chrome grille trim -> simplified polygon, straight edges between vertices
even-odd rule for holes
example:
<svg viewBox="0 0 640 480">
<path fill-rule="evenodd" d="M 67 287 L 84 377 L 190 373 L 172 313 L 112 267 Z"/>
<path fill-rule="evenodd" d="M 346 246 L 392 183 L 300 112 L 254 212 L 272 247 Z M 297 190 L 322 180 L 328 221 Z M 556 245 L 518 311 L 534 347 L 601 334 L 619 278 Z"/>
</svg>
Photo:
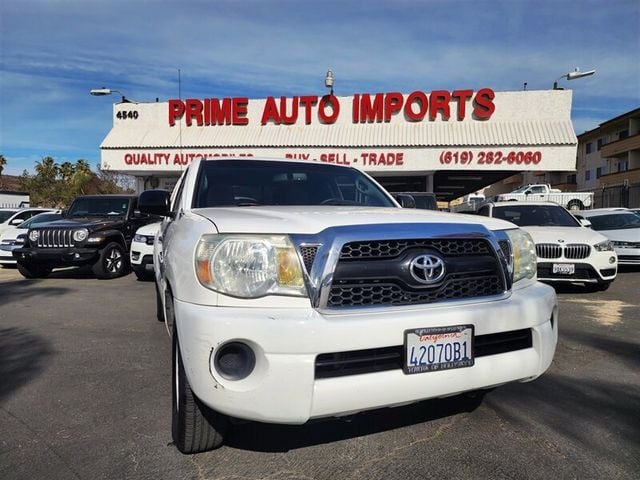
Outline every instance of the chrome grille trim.
<svg viewBox="0 0 640 480">
<path fill-rule="evenodd" d="M 556 244 L 541 243 L 536 245 L 536 253 L 539 258 L 544 258 L 551 259 L 560 258 L 562 254 L 562 250 L 560 245 Z"/>
<path fill-rule="evenodd" d="M 585 259 L 590 255 L 591 249 L 590 245 L 584 244 L 568 244 L 565 248 L 564 253 L 566 258 L 571 259 Z"/>
<path fill-rule="evenodd" d="M 40 229 L 38 239 L 35 245 L 39 248 L 64 248 L 75 247 L 73 240 L 73 229 Z"/>
</svg>

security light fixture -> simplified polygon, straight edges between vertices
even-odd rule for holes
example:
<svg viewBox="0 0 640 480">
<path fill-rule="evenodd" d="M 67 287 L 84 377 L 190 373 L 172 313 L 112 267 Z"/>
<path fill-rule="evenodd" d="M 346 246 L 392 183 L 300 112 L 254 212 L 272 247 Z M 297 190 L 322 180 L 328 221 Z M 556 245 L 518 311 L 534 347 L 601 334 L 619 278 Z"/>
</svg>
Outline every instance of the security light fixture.
<svg viewBox="0 0 640 480">
<path fill-rule="evenodd" d="M 326 88 L 330 88 L 330 94 L 333 95 L 334 76 L 332 71 L 333 70 L 329 69 L 326 74 L 325 81 L 325 86 Z"/>
<path fill-rule="evenodd" d="M 581 78 L 595 74 L 597 70 L 591 70 L 582 72 L 576 67 L 574 71 L 565 74 L 560 77 L 555 81 L 553 85 L 553 89 L 556 90 L 563 89 L 560 87 L 558 87 L 558 81 L 564 78 L 568 80 L 573 80 Z"/>
<path fill-rule="evenodd" d="M 89 93 L 93 96 L 103 96 L 110 95 L 114 93 L 119 93 L 122 97 L 121 103 L 139 103 L 137 102 L 126 98 L 124 94 L 118 90 L 103 87 L 101 88 L 91 89 Z"/>
</svg>

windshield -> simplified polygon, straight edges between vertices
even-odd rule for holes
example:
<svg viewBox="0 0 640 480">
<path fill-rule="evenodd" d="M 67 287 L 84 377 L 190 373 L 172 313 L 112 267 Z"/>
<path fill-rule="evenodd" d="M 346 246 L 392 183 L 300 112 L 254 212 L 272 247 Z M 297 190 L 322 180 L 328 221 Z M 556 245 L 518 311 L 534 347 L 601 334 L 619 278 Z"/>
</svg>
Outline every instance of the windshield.
<svg viewBox="0 0 640 480">
<path fill-rule="evenodd" d="M 104 216 L 123 216 L 127 214 L 130 198 L 106 197 L 83 197 L 75 200 L 69 209 L 67 216 L 71 217 Z"/>
<path fill-rule="evenodd" d="M 554 205 L 515 205 L 513 206 L 499 206 L 494 207 L 493 214 L 495 218 L 503 219 L 512 222 L 519 226 L 548 226 L 571 227 L 579 227 L 580 225 L 576 219 L 562 207 Z"/>
<path fill-rule="evenodd" d="M 39 214 L 35 216 L 20 224 L 19 228 L 24 229 L 37 227 L 42 225 L 46 223 L 61 219 L 62 215 L 61 214 L 47 213 L 42 213 L 44 214 Z"/>
<path fill-rule="evenodd" d="M 15 210 L 0 210 L 0 223 L 4 223 L 6 221 L 13 215 L 18 211 Z"/>
<path fill-rule="evenodd" d="M 512 191 L 511 193 L 521 193 L 528 189 L 530 187 L 527 185 L 525 186 L 519 187 L 519 188 Z"/>
<path fill-rule="evenodd" d="M 193 204 L 194 208 L 225 206 L 286 205 L 350 205 L 391 207 L 395 206 L 385 193 L 374 182 L 357 170 L 317 163 L 272 162 L 248 160 L 224 160 L 202 162 Z"/>
<path fill-rule="evenodd" d="M 592 216 L 586 217 L 591 223 L 592 229 L 597 230 L 618 230 L 636 228 L 640 228 L 640 218 L 638 215 L 631 213 L 624 212 L 622 213 L 617 213 L 605 215 Z"/>
</svg>

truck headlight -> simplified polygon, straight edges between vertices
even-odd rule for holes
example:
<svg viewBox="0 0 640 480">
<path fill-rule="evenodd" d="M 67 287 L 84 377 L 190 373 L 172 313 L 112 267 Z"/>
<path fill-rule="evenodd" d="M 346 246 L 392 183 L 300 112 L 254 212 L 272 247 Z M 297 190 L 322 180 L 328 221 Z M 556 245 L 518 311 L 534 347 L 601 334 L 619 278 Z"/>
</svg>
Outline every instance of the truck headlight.
<svg viewBox="0 0 640 480">
<path fill-rule="evenodd" d="M 536 255 L 535 244 L 530 234 L 520 229 L 506 230 L 506 232 L 511 242 L 512 248 L 513 283 L 525 278 L 535 278 L 537 269 L 537 259 Z"/>
<path fill-rule="evenodd" d="M 203 235 L 197 247 L 195 257 L 195 270 L 199 281 L 206 287 L 227 295 L 243 298 L 256 298 L 271 294 L 281 295 L 306 296 L 302 267 L 294 247 L 287 236 L 235 235 Z"/>
<path fill-rule="evenodd" d="M 37 241 L 39 237 L 39 231 L 37 230 L 31 230 L 29 233 L 29 240 L 32 242 L 37 242 Z"/>
<path fill-rule="evenodd" d="M 606 251 L 613 251 L 614 247 L 613 242 L 609 241 L 611 240 L 607 240 L 605 241 L 604 241 L 594 245 L 594 249 L 599 252 Z"/>
<path fill-rule="evenodd" d="M 89 232 L 86 228 L 82 228 L 82 229 L 75 230 L 73 233 L 73 240 L 76 242 L 82 242 L 86 240 L 88 236 Z"/>
</svg>

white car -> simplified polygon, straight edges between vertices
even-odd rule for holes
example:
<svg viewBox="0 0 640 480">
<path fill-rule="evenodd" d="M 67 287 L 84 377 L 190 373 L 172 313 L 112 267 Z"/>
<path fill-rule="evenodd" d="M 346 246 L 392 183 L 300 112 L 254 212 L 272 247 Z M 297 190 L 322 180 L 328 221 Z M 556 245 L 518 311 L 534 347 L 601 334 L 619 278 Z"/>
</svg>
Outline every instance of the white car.
<svg viewBox="0 0 640 480">
<path fill-rule="evenodd" d="M 612 243 L 607 237 L 586 227 L 563 207 L 553 202 L 508 202 L 495 202 L 484 205 L 478 210 L 479 214 L 509 221 L 519 226 L 530 233 L 535 243 L 538 260 L 537 271 L 538 280 L 553 283 L 560 282 L 581 283 L 599 290 L 606 290 L 616 277 L 618 260 Z"/>
<path fill-rule="evenodd" d="M 52 210 L 51 212 L 39 213 L 24 221 L 14 228 L 7 229 L 0 234 L 0 265 L 16 265 L 16 261 L 12 253 L 14 249 L 19 248 L 24 245 L 24 238 L 26 238 L 29 228 L 46 224 L 46 223 L 60 219 L 62 216 L 59 210 Z"/>
<path fill-rule="evenodd" d="M 627 209 L 621 208 L 604 208 L 590 210 L 580 211 L 579 214 L 591 223 L 591 228 L 602 234 L 611 240 L 617 253 L 619 264 L 624 265 L 640 265 L 640 216 Z"/>
<path fill-rule="evenodd" d="M 156 235 L 160 226 L 160 221 L 142 226 L 137 230 L 131 243 L 130 252 L 130 262 L 132 269 L 139 280 L 150 280 L 154 278 L 153 246 Z"/>
<path fill-rule="evenodd" d="M 164 317 L 173 337 L 173 390 L 172 431 L 175 444 L 181 452 L 194 453 L 220 446 L 232 418 L 287 424 L 304 424 L 308 419 L 347 415 L 362 411 L 486 389 L 507 383 L 532 381 L 544 372 L 552 362 L 557 342 L 557 298 L 552 287 L 536 281 L 535 248 L 529 234 L 510 223 L 495 219 L 403 208 L 369 176 L 354 168 L 315 162 L 254 159 L 195 159 L 183 174 L 169 203 L 168 192 L 148 191 L 140 194 L 140 211 L 165 217 L 155 243 L 159 317 Z"/>
<path fill-rule="evenodd" d="M 38 214 L 48 212 L 52 212 L 56 211 L 55 209 L 41 208 L 22 208 L 18 209 L 10 208 L 0 208 L 0 234 L 17 227 L 30 218 Z"/>
</svg>

